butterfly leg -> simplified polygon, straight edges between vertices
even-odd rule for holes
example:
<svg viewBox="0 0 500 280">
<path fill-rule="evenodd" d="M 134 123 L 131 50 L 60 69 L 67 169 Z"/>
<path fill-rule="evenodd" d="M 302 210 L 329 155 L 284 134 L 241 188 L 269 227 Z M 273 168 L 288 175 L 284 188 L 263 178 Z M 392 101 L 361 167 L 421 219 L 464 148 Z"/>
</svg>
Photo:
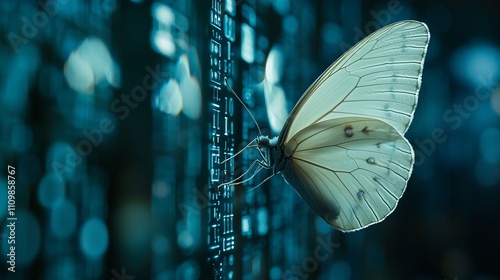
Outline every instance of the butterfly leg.
<svg viewBox="0 0 500 280">
<path fill-rule="evenodd" d="M 267 164 L 260 160 L 255 160 L 246 171 L 236 178 L 228 182 L 220 184 L 220 185 L 216 187 L 218 188 L 224 185 L 238 185 L 246 182 L 254 178 L 256 174 L 260 172 L 263 168 L 268 168 Z M 254 173 L 248 178 L 238 182 L 236 182 L 245 176 L 250 173 L 255 166 L 256 166 Z"/>
</svg>

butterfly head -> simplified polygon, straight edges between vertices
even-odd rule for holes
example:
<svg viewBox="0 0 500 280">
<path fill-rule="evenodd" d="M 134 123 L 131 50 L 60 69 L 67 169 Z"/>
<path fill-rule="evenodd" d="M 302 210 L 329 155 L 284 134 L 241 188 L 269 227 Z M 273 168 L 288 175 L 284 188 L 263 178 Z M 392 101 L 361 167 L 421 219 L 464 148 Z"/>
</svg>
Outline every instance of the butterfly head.
<svg viewBox="0 0 500 280">
<path fill-rule="evenodd" d="M 257 137 L 256 141 L 259 148 L 260 149 L 266 148 L 270 148 L 276 146 L 278 141 L 278 137 L 269 138 L 268 136 L 262 136 L 262 135 Z"/>
</svg>

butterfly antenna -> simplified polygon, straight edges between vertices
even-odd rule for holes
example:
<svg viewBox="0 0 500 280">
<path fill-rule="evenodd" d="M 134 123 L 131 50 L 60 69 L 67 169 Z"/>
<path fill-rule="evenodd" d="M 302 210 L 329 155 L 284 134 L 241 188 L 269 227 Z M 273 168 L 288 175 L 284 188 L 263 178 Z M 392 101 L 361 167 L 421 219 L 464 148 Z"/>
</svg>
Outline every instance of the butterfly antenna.
<svg viewBox="0 0 500 280">
<path fill-rule="evenodd" d="M 259 132 L 259 135 L 262 135 L 262 133 L 258 124 L 255 118 L 249 109 L 242 101 L 229 84 L 227 78 L 228 77 L 223 78 L 225 79 L 226 84 L 234 95 L 242 105 L 248 112 L 256 125 L 257 128 Z"/>
</svg>

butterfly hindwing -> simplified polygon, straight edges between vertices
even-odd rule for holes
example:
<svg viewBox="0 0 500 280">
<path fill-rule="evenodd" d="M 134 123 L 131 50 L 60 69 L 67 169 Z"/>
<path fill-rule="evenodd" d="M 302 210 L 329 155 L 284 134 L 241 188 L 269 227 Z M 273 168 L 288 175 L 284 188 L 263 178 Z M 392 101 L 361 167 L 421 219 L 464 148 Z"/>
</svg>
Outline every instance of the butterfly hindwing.
<svg viewBox="0 0 500 280">
<path fill-rule="evenodd" d="M 328 223 L 335 228 L 344 231 L 356 230 L 381 221 L 394 210 L 405 189 L 412 170 L 413 162 L 413 150 L 408 142 L 396 129 L 384 122 L 374 119 L 352 117 L 323 121 L 305 128 L 296 134 L 285 148 L 285 155 L 289 157 L 290 162 L 283 172 L 287 182 L 293 186 L 310 207 Z"/>
</svg>

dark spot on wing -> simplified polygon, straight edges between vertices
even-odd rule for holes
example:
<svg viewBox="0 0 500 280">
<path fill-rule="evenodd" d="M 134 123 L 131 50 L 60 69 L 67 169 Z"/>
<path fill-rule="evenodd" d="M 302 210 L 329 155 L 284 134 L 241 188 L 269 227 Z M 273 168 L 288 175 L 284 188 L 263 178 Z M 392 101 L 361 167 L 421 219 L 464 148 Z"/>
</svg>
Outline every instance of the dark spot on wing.
<svg viewBox="0 0 500 280">
<path fill-rule="evenodd" d="M 358 201 L 359 199 L 360 201 L 363 200 L 365 193 L 363 190 L 359 190 L 357 194 Z"/>
<path fill-rule="evenodd" d="M 354 134 L 352 125 L 349 124 L 344 127 L 344 131 L 345 137 L 351 138 Z"/>
<path fill-rule="evenodd" d="M 362 129 L 362 133 L 363 133 L 368 136 L 370 131 L 368 128 L 368 126 L 366 126 Z"/>
</svg>

